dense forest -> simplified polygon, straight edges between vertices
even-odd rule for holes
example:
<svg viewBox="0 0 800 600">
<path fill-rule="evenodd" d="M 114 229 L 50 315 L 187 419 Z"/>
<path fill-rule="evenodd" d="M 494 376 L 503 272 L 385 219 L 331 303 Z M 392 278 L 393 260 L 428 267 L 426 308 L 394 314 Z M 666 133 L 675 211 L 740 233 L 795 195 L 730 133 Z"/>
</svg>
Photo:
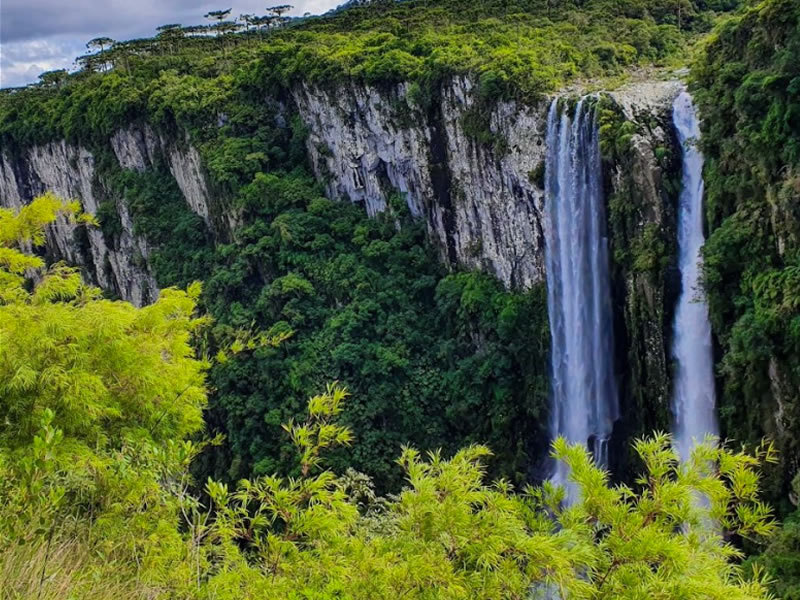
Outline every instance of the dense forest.
<svg viewBox="0 0 800 600">
<path fill-rule="evenodd" d="M 3 420 L 16 426 L 2 430 L 1 564 L 6 598 L 132 598 L 165 597 L 367 598 L 403 596 L 425 598 L 522 598 L 533 588 L 572 598 L 639 597 L 663 592 L 766 599 L 765 572 L 755 569 L 746 583 L 730 560 L 740 554 L 703 523 L 712 516 L 729 531 L 744 536 L 766 537 L 776 526 L 758 495 L 758 464 L 775 459 L 767 445 L 752 455 L 699 445 L 691 464 L 681 467 L 666 435 L 635 443 L 648 472 L 639 491 L 610 485 L 582 447 L 555 442 L 555 455 L 570 465 L 575 483 L 583 490 L 581 503 L 563 509 L 563 489 L 550 485 L 516 494 L 507 479 L 484 483 L 487 446 L 470 445 L 446 459 L 439 450 L 426 455 L 404 446 L 397 461 L 407 480 L 400 495 L 378 497 L 369 477 L 350 468 L 338 475 L 324 467 L 328 450 L 351 444 L 352 432 L 337 421 L 349 399 L 347 391 L 335 383 L 308 401 L 306 420 L 283 425 L 299 468 L 296 477 L 270 475 L 239 482 L 235 488 L 208 478 L 203 502 L 194 496 L 188 465 L 214 438 L 195 443 L 185 438 L 201 429 L 209 362 L 196 359 L 191 343 L 213 324 L 195 314 L 199 283 L 183 291 L 164 289 L 156 302 L 140 310 L 125 302 L 103 299 L 98 290 L 82 283 L 79 272 L 62 265 L 50 268 L 32 292 L 24 288 L 23 272 L 43 265 L 43 259 L 14 250 L 13 243 L 43 241 L 42 227 L 57 217 L 92 220 L 51 195 L 40 197 L 18 212 L 0 210 L 2 240 Z M 227 354 L 280 345 L 281 338 L 240 333 L 215 360 L 224 364 Z M 709 498 L 707 510 L 694 501 L 697 492 Z"/>
<path fill-rule="evenodd" d="M 160 287 L 206 280 L 204 304 L 220 326 L 278 328 L 294 334 L 279 350 L 261 351 L 214 368 L 211 424 L 227 435 L 229 452 L 207 468 L 234 481 L 242 475 L 270 473 L 291 455 L 285 443 L 271 439 L 265 424 L 277 425 L 302 411 L 305 395 L 329 381 L 344 381 L 359 399 L 344 417 L 360 436 L 349 462 L 377 477 L 381 489 L 397 489 L 400 474 L 391 461 L 400 444 L 410 442 L 451 450 L 475 441 L 489 443 L 499 457 L 491 472 L 526 482 L 534 457 L 542 454 L 547 393 L 547 321 L 544 289 L 509 293 L 482 273 L 447 274 L 413 223 L 395 232 L 396 219 L 406 220 L 401 197 L 383 225 L 343 206 L 328 207 L 306 172 L 303 125 L 295 116 L 287 128 L 281 103 L 292 80 L 333 82 L 346 77 L 384 84 L 403 79 L 413 82 L 410 94 L 423 104 L 440 89 L 438 82 L 461 72 L 479 73 L 479 93 L 485 105 L 515 95 L 532 100 L 571 81 L 624 77 L 626 68 L 679 64 L 696 32 L 709 29 L 714 12 L 731 6 L 692 5 L 681 17 L 666 4 L 646 10 L 638 4 L 595 1 L 578 7 L 570 3 L 480 3 L 466 11 L 460 3 L 370 3 L 321 19 L 264 30 L 201 37 L 171 28 L 151 40 L 114 44 L 88 59 L 86 69 L 63 80 L 49 75 L 42 84 L 4 94 L 0 102 L 0 137 L 7 148 L 64 138 L 91 147 L 108 186 L 127 199 L 137 229 L 156 246 L 153 262 Z M 143 119 L 170 136 L 185 131 L 200 152 L 219 201 L 240 211 L 245 224 L 230 244 L 214 245 L 206 225 L 186 208 L 164 165 L 142 174 L 117 169 L 107 140 L 118 127 Z M 112 239 L 120 227 L 112 200 L 98 208 L 99 227 Z M 491 137 L 480 106 L 468 123 L 476 137 Z"/>
<path fill-rule="evenodd" d="M 264 16 L 209 13 L 209 26 L 164 25 L 153 38 L 125 41 L 96 38 L 76 73 L 47 72 L 36 85 L 0 92 L 0 150 L 9 157 L 60 139 L 87 149 L 93 157 L 99 205 L 93 216 L 47 193 L 24 207 L 0 208 L 0 417 L 0 598 L 545 598 L 768 598 L 800 598 L 799 399 L 797 209 L 800 150 L 800 6 L 794 0 L 493 0 L 358 1 L 322 17 L 288 18 L 289 7 L 273 7 Z M 444 83 L 461 76 L 475 81 L 475 101 L 463 119 L 464 132 L 498 161 L 509 149 L 490 117 L 501 102 L 538 107 L 559 90 L 596 91 L 643 79 L 666 79 L 688 64 L 689 83 L 702 117 L 708 237 L 703 278 L 715 339 L 722 446 L 700 445 L 691 461 L 681 464 L 664 433 L 624 441 L 632 459 L 614 478 L 595 466 L 584 448 L 554 441 L 554 458 L 567 462 L 582 499 L 565 505 L 563 491 L 541 481 L 549 449 L 549 326 L 546 285 L 507 286 L 491 273 L 450 264 L 400 191 L 392 191 L 386 211 L 369 217 L 359 204 L 331 200 L 308 160 L 308 129 L 292 103 L 296 85 L 334 90 L 351 81 L 385 91 L 403 84 L 409 103 L 393 107 L 395 116 L 436 115 Z M 75 223 L 75 245 L 86 248 L 90 231 L 100 231 L 111 248 L 122 248 L 125 231 L 119 200 L 150 249 L 145 261 L 160 289 L 144 292 L 153 301 L 138 309 L 95 285 L 109 265 L 65 266 L 46 244 L 52 222 Z M 207 219 L 188 207 L 167 160 L 156 156 L 148 169 L 122 169 L 110 141 L 119 130 L 145 124 L 161 138 L 198 151 L 214 204 Z M 646 236 L 616 257 L 629 269 L 662 274 L 668 269 L 667 242 Z M 605 111 L 604 149 L 622 155 L 634 132 Z"/>
</svg>

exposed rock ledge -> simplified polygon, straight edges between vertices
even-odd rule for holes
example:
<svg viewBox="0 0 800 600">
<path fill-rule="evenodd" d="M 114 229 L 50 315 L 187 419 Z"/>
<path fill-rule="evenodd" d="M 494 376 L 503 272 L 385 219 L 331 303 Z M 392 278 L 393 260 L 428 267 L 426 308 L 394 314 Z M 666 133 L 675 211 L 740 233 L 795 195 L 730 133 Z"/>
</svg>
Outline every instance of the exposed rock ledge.
<svg viewBox="0 0 800 600">
<path fill-rule="evenodd" d="M 87 213 L 96 215 L 101 201 L 107 198 L 114 202 L 121 226 L 120 231 L 113 241 L 107 240 L 100 228 L 90 227 L 86 230 L 86 245 L 76 239 L 78 227 L 62 218 L 48 228 L 46 250 L 51 260 L 63 260 L 84 267 L 96 284 L 137 305 L 142 305 L 154 300 L 159 290 L 149 260 L 151 249 L 143 237 L 136 235 L 131 217 L 123 199 L 112 197 L 96 173 L 94 156 L 85 148 L 60 141 L 29 148 L 19 157 L 0 149 L 0 207 L 18 207 L 29 202 L 38 195 L 48 191 L 69 199 L 79 199 Z M 156 135 L 149 126 L 132 125 L 115 133 L 110 140 L 111 147 L 121 168 L 142 171 L 152 167 L 155 161 L 163 157 L 183 194 L 188 206 L 208 223 L 210 196 L 198 152 L 188 144 L 183 149 Z"/>
<path fill-rule="evenodd" d="M 411 213 L 425 218 L 431 237 L 438 242 L 443 258 L 461 266 L 484 269 L 497 275 L 508 286 L 525 288 L 544 280 L 544 191 L 537 185 L 535 175 L 544 162 L 548 100 L 533 108 L 512 102 L 499 102 L 491 111 L 488 121 L 492 133 L 503 140 L 504 151 L 498 152 L 471 139 L 465 131 L 464 117 L 475 104 L 472 81 L 458 77 L 442 89 L 439 103 L 424 112 L 409 100 L 409 86 L 403 83 L 386 90 L 350 84 L 330 90 L 303 85 L 295 90 L 294 99 L 302 117 L 309 128 L 308 150 L 316 175 L 325 182 L 330 197 L 362 203 L 370 216 L 386 209 L 391 193 L 403 193 Z M 630 120 L 655 112 L 663 117 L 681 86 L 676 82 L 642 82 L 610 93 Z M 639 139 L 648 154 L 656 144 Z M 652 163 L 651 154 L 642 160 Z"/>
</svg>

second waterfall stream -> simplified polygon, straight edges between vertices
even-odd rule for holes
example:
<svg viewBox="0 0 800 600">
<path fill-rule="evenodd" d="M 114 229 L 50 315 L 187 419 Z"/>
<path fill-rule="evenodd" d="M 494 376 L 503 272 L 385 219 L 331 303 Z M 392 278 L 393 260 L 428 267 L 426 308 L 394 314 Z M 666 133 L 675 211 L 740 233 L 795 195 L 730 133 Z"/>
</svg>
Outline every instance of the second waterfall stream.
<svg viewBox="0 0 800 600">
<path fill-rule="evenodd" d="M 701 266 L 701 248 L 704 242 L 703 225 L 703 157 L 696 145 L 700 135 L 698 119 L 690 96 L 685 90 L 675 100 L 673 106 L 673 119 L 682 151 L 682 183 L 679 201 L 678 220 L 678 259 L 681 275 L 681 292 L 674 317 L 672 356 L 675 362 L 673 389 L 674 438 L 676 447 L 682 459 L 688 458 L 694 441 L 702 441 L 707 434 L 717 435 L 718 429 L 716 417 L 711 332 L 707 303 L 699 285 Z"/>
<path fill-rule="evenodd" d="M 551 364 L 552 398 L 551 437 L 564 436 L 569 442 L 587 444 L 598 464 L 606 467 L 608 442 L 619 410 L 613 363 L 613 315 L 611 305 L 609 262 L 601 161 L 594 105 L 592 98 L 583 98 L 577 104 L 572 115 L 560 109 L 558 100 L 553 101 L 548 115 L 546 175 L 545 180 L 547 230 L 546 243 L 546 262 L 549 318 L 551 333 Z M 559 464 L 553 477 L 555 484 L 567 484 L 567 472 L 563 464 Z M 576 500 L 574 491 L 568 486 L 569 501 Z"/>
</svg>

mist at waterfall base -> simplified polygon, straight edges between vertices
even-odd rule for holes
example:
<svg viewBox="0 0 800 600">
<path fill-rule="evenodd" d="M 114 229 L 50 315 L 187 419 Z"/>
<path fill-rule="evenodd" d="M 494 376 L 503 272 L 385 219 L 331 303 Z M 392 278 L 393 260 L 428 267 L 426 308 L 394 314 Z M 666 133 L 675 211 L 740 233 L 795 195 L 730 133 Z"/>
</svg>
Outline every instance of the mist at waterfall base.
<svg viewBox="0 0 800 600">
<path fill-rule="evenodd" d="M 690 95 L 685 90 L 675 100 L 673 106 L 673 119 L 682 151 L 682 185 L 679 199 L 678 232 L 678 259 L 681 275 L 681 292 L 674 317 L 672 357 L 675 361 L 673 403 L 673 431 L 675 447 L 683 460 L 687 459 L 695 442 L 701 442 L 707 434 L 718 435 L 718 427 L 716 417 L 711 332 L 707 304 L 699 283 L 701 268 L 701 248 L 704 242 L 702 209 L 704 186 L 702 177 L 703 156 L 695 144 L 700 134 L 698 118 Z"/>
<path fill-rule="evenodd" d="M 599 466 L 607 466 L 608 443 L 619 409 L 613 364 L 613 336 L 608 247 L 598 131 L 593 100 L 587 97 L 578 102 L 572 114 L 560 110 L 558 100 L 553 101 L 548 114 L 547 155 L 545 168 L 546 260 L 549 317 L 551 333 L 551 375 L 552 413 L 550 427 L 551 439 L 562 436 L 572 443 L 587 444 Z M 568 482 L 566 467 L 559 462 L 551 479 L 555 484 L 567 486 L 568 501 L 576 501 L 576 491 Z"/>
</svg>

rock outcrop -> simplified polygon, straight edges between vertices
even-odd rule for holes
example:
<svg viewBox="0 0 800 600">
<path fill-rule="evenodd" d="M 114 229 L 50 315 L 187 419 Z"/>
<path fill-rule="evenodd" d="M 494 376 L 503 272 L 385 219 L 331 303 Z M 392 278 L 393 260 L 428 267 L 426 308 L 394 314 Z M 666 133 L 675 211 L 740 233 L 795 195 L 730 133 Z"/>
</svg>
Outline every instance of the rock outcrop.
<svg viewBox="0 0 800 600">
<path fill-rule="evenodd" d="M 393 194 L 403 194 L 411 214 L 425 218 L 432 239 L 439 244 L 443 257 L 458 265 L 491 271 L 508 286 L 527 287 L 544 279 L 543 192 L 531 176 L 544 163 L 547 104 L 534 108 L 499 102 L 484 118 L 493 133 L 505 139 L 502 151 L 477 142 L 465 130 L 465 117 L 477 107 L 471 81 L 459 77 L 443 88 L 434 105 L 423 110 L 411 100 L 405 83 L 383 91 L 367 86 L 343 86 L 329 91 L 305 86 L 295 90 L 295 103 L 310 131 L 308 146 L 312 167 L 326 185 L 329 196 L 363 204 L 370 216 L 386 209 Z"/>
<path fill-rule="evenodd" d="M 115 204 L 121 226 L 118 238 L 113 246 L 108 243 L 102 231 L 94 226 L 85 228 L 86 245 L 81 242 L 79 237 L 85 226 L 73 224 L 61 217 L 46 230 L 47 252 L 50 260 L 63 260 L 84 268 L 97 285 L 126 299 L 137 305 L 142 305 L 152 301 L 157 293 L 158 287 L 147 260 L 150 250 L 146 241 L 135 234 L 133 224 L 124 201 L 117 199 Z M 84 148 L 61 141 L 30 148 L 22 157 L 13 157 L 5 152 L 0 153 L 0 205 L 7 207 L 18 207 L 49 190 L 65 199 L 79 199 L 87 213 L 96 215 L 104 193 L 96 178 L 94 156 Z"/>
<path fill-rule="evenodd" d="M 38 195 L 50 191 L 63 198 L 80 200 L 85 212 L 96 216 L 102 201 L 112 202 L 119 222 L 119 231 L 109 240 L 99 228 L 72 224 L 62 217 L 46 229 L 46 250 L 49 261 L 62 260 L 82 267 L 89 279 L 104 289 L 137 305 L 147 304 L 156 298 L 159 287 L 149 260 L 152 249 L 144 238 L 137 234 L 125 200 L 111 193 L 96 168 L 94 155 L 88 149 L 62 141 L 31 147 L 19 154 L 0 150 L 0 207 L 20 207 Z M 191 146 L 180 147 L 157 135 L 148 125 L 132 125 L 116 132 L 108 142 L 120 168 L 141 171 L 153 168 L 157 161 L 165 160 L 190 209 L 209 222 L 210 195 L 198 152 Z"/>
<path fill-rule="evenodd" d="M 680 287 L 680 274 L 675 260 L 677 249 L 677 205 L 681 164 L 680 150 L 672 122 L 672 102 L 682 88 L 677 82 L 656 82 L 622 88 L 611 95 L 622 126 L 616 130 L 612 127 L 608 144 L 613 146 L 605 163 L 609 212 L 617 338 L 617 362 L 622 416 L 611 452 L 616 462 L 611 468 L 616 472 L 629 472 L 632 466 L 627 446 L 629 439 L 646 435 L 655 430 L 668 430 L 671 425 L 671 324 Z"/>
<path fill-rule="evenodd" d="M 198 151 L 186 139 L 183 148 L 174 143 L 170 143 L 162 136 L 155 133 L 150 126 L 146 125 L 133 125 L 117 131 L 111 139 L 111 145 L 120 167 L 124 169 L 133 169 L 141 172 L 154 166 L 157 160 L 166 159 L 171 174 L 182 193 L 188 207 L 205 221 L 207 225 L 211 225 L 210 218 L 211 195 Z"/>
</svg>

